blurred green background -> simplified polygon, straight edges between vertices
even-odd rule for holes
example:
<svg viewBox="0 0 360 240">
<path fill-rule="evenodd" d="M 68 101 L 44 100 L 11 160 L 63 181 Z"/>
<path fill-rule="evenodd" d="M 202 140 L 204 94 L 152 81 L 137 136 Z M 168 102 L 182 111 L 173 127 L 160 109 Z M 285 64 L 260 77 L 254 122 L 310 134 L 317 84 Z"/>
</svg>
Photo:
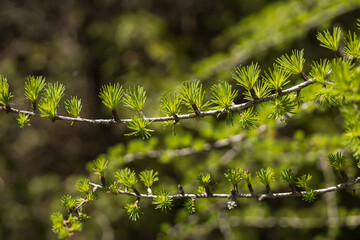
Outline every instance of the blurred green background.
<svg viewBox="0 0 360 240">
<path fill-rule="evenodd" d="M 145 0 L 13 1 L 3 0 L 0 9 L 0 73 L 8 78 L 14 98 L 13 107 L 31 110 L 30 104 L 24 101 L 24 82 L 27 75 L 43 75 L 49 83 L 58 81 L 66 86 L 65 99 L 77 94 L 84 104 L 82 116 L 92 118 L 110 118 L 111 114 L 101 103 L 98 93 L 102 84 L 120 82 L 125 88 L 141 84 L 147 91 L 145 116 L 159 116 L 160 96 L 165 92 L 177 91 L 180 82 L 191 79 L 199 79 L 208 93 L 212 84 L 220 80 L 228 81 L 241 92 L 242 90 L 231 78 L 234 67 L 258 61 L 264 70 L 271 66 L 276 58 L 295 49 L 305 49 L 305 71 L 309 71 L 310 61 L 333 56 L 331 52 L 319 47 L 316 37 L 317 31 L 338 26 L 345 30 L 356 30 L 356 20 L 360 15 L 360 0 L 307 0 L 271 1 L 263 0 L 187 1 Z M 214 192 L 230 192 L 231 187 L 223 177 L 223 173 L 229 166 L 250 169 L 254 172 L 263 167 L 272 167 L 279 171 L 286 167 L 294 168 L 300 174 L 313 173 L 312 183 L 315 188 L 336 184 L 339 180 L 326 163 L 327 154 L 341 147 L 342 120 L 336 108 L 325 112 L 311 102 L 302 106 L 302 112 L 284 125 L 271 120 L 262 121 L 260 128 L 249 133 L 241 131 L 235 120 L 233 126 L 225 125 L 225 121 L 211 118 L 184 121 L 177 127 L 175 136 L 161 124 L 151 124 L 155 131 L 152 137 L 145 141 L 135 137 L 124 137 L 128 131 L 125 126 L 97 126 L 57 121 L 35 118 L 31 119 L 31 127 L 20 130 L 16 124 L 13 115 L 0 112 L 0 239 L 57 239 L 51 231 L 50 213 L 62 210 L 59 200 L 63 194 L 77 194 L 73 186 L 79 177 L 89 177 L 96 182 L 96 177 L 91 172 L 91 161 L 104 154 L 110 159 L 109 174 L 122 167 L 130 167 L 138 172 L 151 168 L 159 172 L 160 181 L 154 188 L 165 186 L 173 193 L 177 193 L 177 184 L 181 183 L 187 191 L 196 192 L 197 186 L 195 178 L 200 171 L 212 172 L 215 181 Z M 131 198 L 102 193 L 101 198 L 85 210 L 92 218 L 73 239 L 289 239 L 355 239 L 360 233 L 360 212 L 358 198 L 345 191 L 322 196 L 312 204 L 294 198 L 272 201 L 241 200 L 236 209 L 228 211 L 224 200 L 197 200 L 198 213 L 188 216 L 177 202 L 172 212 L 165 214 L 153 209 L 150 201 L 142 200 L 140 204 L 144 213 L 138 222 L 130 222 L 122 208 L 125 202 L 134 202 Z M 240 134 L 245 137 L 222 148 L 203 151 L 206 144 Z M 198 153 L 176 157 L 171 149 L 191 147 Z M 272 187 L 275 191 L 288 191 L 285 184 L 281 183 L 278 176 Z M 349 176 L 358 176 L 354 162 L 349 162 Z M 127 119 L 132 113 L 122 107 L 118 115 Z M 157 158 L 145 155 L 155 149 L 163 149 Z M 263 187 L 254 178 L 255 192 L 263 192 Z M 259 110 L 266 115 L 266 105 Z M 239 96 L 236 103 L 245 101 Z M 243 183 L 241 190 L 247 191 Z M 59 114 L 66 114 L 61 108 Z"/>
</svg>

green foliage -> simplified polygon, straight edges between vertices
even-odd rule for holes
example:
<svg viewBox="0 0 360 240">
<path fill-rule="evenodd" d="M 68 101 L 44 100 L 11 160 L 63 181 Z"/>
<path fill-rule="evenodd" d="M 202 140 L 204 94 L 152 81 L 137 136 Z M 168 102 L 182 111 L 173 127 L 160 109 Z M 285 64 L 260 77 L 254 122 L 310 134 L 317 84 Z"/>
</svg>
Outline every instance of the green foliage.
<svg viewBox="0 0 360 240">
<path fill-rule="evenodd" d="M 9 90 L 9 85 L 7 81 L 7 78 L 1 75 L 0 76 L 0 104 L 1 104 L 5 106 L 9 106 L 10 104 L 10 100 L 13 96 Z"/>
<path fill-rule="evenodd" d="M 350 30 L 347 36 L 344 40 L 346 46 L 344 47 L 343 51 L 346 56 L 352 60 L 354 59 L 355 60 L 359 58 L 360 56 L 360 41 L 358 37 L 355 32 L 351 34 Z"/>
<path fill-rule="evenodd" d="M 309 185 L 311 178 L 312 180 L 312 175 L 308 174 L 305 174 L 300 177 L 296 179 L 295 183 L 297 187 L 305 188 L 306 192 L 303 196 L 302 199 L 308 202 L 312 202 L 316 199 L 316 195 L 314 191 Z"/>
<path fill-rule="evenodd" d="M 105 172 L 105 168 L 106 170 L 108 164 L 108 160 L 102 155 L 98 157 L 94 162 L 94 166 L 93 170 L 95 173 L 96 174 L 100 177 L 104 177 Z"/>
<path fill-rule="evenodd" d="M 52 228 L 54 232 L 58 234 L 58 239 L 68 238 L 75 232 L 82 230 L 82 223 L 87 221 L 91 217 L 86 214 L 82 212 L 83 204 L 91 202 L 99 198 L 98 194 L 90 190 L 90 181 L 87 179 L 80 179 L 76 185 L 77 190 L 81 192 L 86 194 L 86 198 L 76 198 L 76 199 L 69 195 L 63 196 L 60 200 L 61 204 L 68 210 L 68 214 L 65 218 L 61 213 L 57 212 L 52 214 L 51 217 L 53 224 Z"/>
<path fill-rule="evenodd" d="M 86 198 L 86 202 L 91 202 L 96 200 L 100 197 L 99 196 L 97 192 L 93 192 L 91 191 L 87 193 Z"/>
<path fill-rule="evenodd" d="M 289 184 L 291 184 L 295 183 L 295 174 L 294 170 L 290 169 L 283 169 L 281 172 L 281 179 Z"/>
<path fill-rule="evenodd" d="M 24 113 L 19 113 L 19 118 L 16 119 L 18 126 L 19 124 L 20 129 L 23 129 L 25 126 L 26 125 L 30 126 L 30 120 L 29 115 L 27 115 Z"/>
<path fill-rule="evenodd" d="M 251 178 L 252 174 L 250 170 L 246 170 L 242 171 L 242 177 L 247 183 L 248 184 L 252 183 L 251 182 Z"/>
<path fill-rule="evenodd" d="M 149 133 L 154 131 L 152 129 L 148 129 L 147 126 L 151 123 L 148 119 L 144 119 L 144 118 L 137 115 L 133 115 L 131 118 L 132 120 L 131 122 L 127 122 L 126 124 L 128 128 L 134 131 L 134 132 L 127 134 L 124 135 L 130 136 L 135 135 L 133 136 L 141 135 L 143 139 L 149 138 L 152 135 Z"/>
<path fill-rule="evenodd" d="M 312 201 L 316 200 L 316 194 L 313 189 L 308 188 L 306 191 L 307 192 L 303 195 L 302 199 L 308 202 L 314 202 Z"/>
<path fill-rule="evenodd" d="M 236 68 L 236 74 L 232 73 L 232 78 L 236 80 L 238 84 L 239 85 L 243 87 L 247 90 L 244 94 L 245 95 L 245 99 L 249 100 L 253 100 L 267 96 L 269 93 L 268 85 L 263 83 L 259 79 L 260 74 L 261 70 L 259 65 L 257 64 L 259 63 L 251 63 L 251 65 L 249 66 L 240 66 Z"/>
<path fill-rule="evenodd" d="M 123 169 L 116 171 L 115 176 L 118 180 L 119 183 L 123 184 L 127 187 L 131 189 L 136 189 L 136 187 L 138 180 L 137 180 L 135 171 L 132 170 L 128 168 L 124 168 L 126 169 Z"/>
<path fill-rule="evenodd" d="M 111 83 L 104 85 L 101 87 L 99 96 L 101 99 L 103 104 L 111 110 L 115 110 L 122 101 L 123 90 L 119 83 L 118 83 L 111 85 Z"/>
<path fill-rule="evenodd" d="M 55 83 L 47 83 L 45 88 L 44 89 L 44 94 L 43 92 L 44 99 L 49 100 L 53 100 L 56 105 L 58 105 L 61 99 L 64 95 L 65 87 L 57 82 Z"/>
<path fill-rule="evenodd" d="M 297 105 L 295 101 L 294 101 L 287 95 L 282 97 L 277 97 L 273 100 L 271 108 L 272 112 L 270 113 L 269 118 L 278 119 L 279 119 L 283 122 L 287 119 L 291 119 L 291 115 L 294 114 L 294 110 L 296 106 Z"/>
<path fill-rule="evenodd" d="M 251 179 L 252 175 L 250 170 L 246 170 L 242 171 L 242 178 L 246 181 L 247 185 L 248 188 L 250 193 L 253 194 L 254 194 L 254 191 L 251 183 Z"/>
<path fill-rule="evenodd" d="M 203 172 L 199 174 L 196 179 L 197 179 L 200 184 L 204 187 L 206 187 L 210 184 L 211 180 L 211 176 L 210 173 L 204 172 Z"/>
<path fill-rule="evenodd" d="M 359 86 L 353 81 L 352 82 L 354 75 L 358 73 L 351 71 L 353 69 L 353 65 L 350 60 L 346 59 L 333 59 L 331 67 L 332 67 L 332 71 L 330 75 L 330 79 L 336 83 L 337 83 L 336 89 L 338 89 L 344 91 L 349 91 L 351 87 Z M 356 90 L 357 92 L 358 88 L 352 90 L 352 91 Z M 342 95 L 345 92 L 341 92 Z"/>
<path fill-rule="evenodd" d="M 39 109 L 42 114 L 42 117 L 55 119 L 54 118 L 56 117 L 57 111 L 60 101 L 64 95 L 65 87 L 57 82 L 55 83 L 47 83 L 45 88 L 44 89 L 43 96 L 39 103 Z"/>
<path fill-rule="evenodd" d="M 37 100 L 40 96 L 44 87 L 45 87 L 45 78 L 41 76 L 33 77 L 35 76 L 29 76 L 26 78 L 25 87 L 25 94 L 26 98 L 32 102 L 36 102 Z"/>
<path fill-rule="evenodd" d="M 201 109 L 205 107 L 208 103 L 203 104 L 205 92 L 202 88 L 202 84 L 197 80 L 191 81 L 193 80 L 190 80 L 188 81 L 183 82 L 181 89 L 181 94 L 180 96 L 182 100 L 183 100 L 185 105 L 194 110 L 197 115 Z"/>
<path fill-rule="evenodd" d="M 321 59 L 317 62 L 313 61 L 312 66 L 312 68 L 309 74 L 312 79 L 322 84 L 325 84 L 325 80 L 326 76 L 330 73 L 331 67 L 331 62 L 327 59 Z"/>
<path fill-rule="evenodd" d="M 72 116 L 74 117 L 78 117 L 79 116 L 82 109 L 81 99 L 79 99 L 75 96 L 76 97 L 72 96 L 70 100 L 67 99 L 64 103 L 64 107 L 67 112 Z"/>
<path fill-rule="evenodd" d="M 339 48 L 339 46 L 341 35 L 341 29 L 338 27 L 334 27 L 333 30 L 333 34 L 330 33 L 329 30 L 322 31 L 324 32 L 322 33 L 318 32 L 317 36 L 316 36 L 319 41 L 321 42 L 320 46 L 324 47 L 336 52 Z"/>
<path fill-rule="evenodd" d="M 349 126 L 345 129 L 345 133 L 343 135 L 344 144 L 354 152 L 354 156 L 359 158 L 360 154 L 360 147 L 359 149 L 360 141 L 360 126 Z"/>
<path fill-rule="evenodd" d="M 140 180 L 144 183 L 145 187 L 150 188 L 152 187 L 153 183 L 159 180 L 158 176 L 157 178 L 158 172 L 154 172 L 153 170 L 146 170 L 141 172 L 140 172 L 139 176 Z"/>
<path fill-rule="evenodd" d="M 109 193 L 110 193 L 115 196 L 116 196 L 120 193 L 118 191 L 121 187 L 118 185 L 121 184 L 117 181 L 115 181 L 111 184 L 109 185 L 111 186 L 108 186 Z"/>
<path fill-rule="evenodd" d="M 270 67 L 263 77 L 264 80 L 268 85 L 271 90 L 275 90 L 276 92 L 280 92 L 283 88 L 283 87 L 291 81 L 287 79 L 290 77 L 290 73 L 277 65 L 274 64 L 272 70 Z"/>
<path fill-rule="evenodd" d="M 175 93 L 170 93 L 168 96 L 165 92 L 161 98 L 161 102 L 162 104 L 161 109 L 161 113 L 167 116 L 171 116 L 175 117 L 180 113 L 181 105 L 181 98 Z"/>
<path fill-rule="evenodd" d="M 236 68 L 236 74 L 232 73 L 232 78 L 236 80 L 238 84 L 239 85 L 243 87 L 247 90 L 249 91 L 255 88 L 257 82 L 259 78 L 261 70 L 259 65 L 257 64 L 259 63 L 251 63 L 251 65 L 249 66 L 240 66 Z"/>
<path fill-rule="evenodd" d="M 292 74 L 298 74 L 302 73 L 305 60 L 303 56 L 303 49 L 301 50 L 294 50 L 292 51 L 292 55 L 290 56 L 286 54 L 277 59 L 276 62 L 283 68 L 287 71 Z"/>
<path fill-rule="evenodd" d="M 340 152 L 335 153 L 337 154 L 332 154 L 332 153 L 328 155 L 328 161 L 331 167 L 335 170 L 340 171 L 338 170 L 343 170 L 345 161 L 345 156 Z"/>
<path fill-rule="evenodd" d="M 200 194 L 206 194 L 206 190 L 204 186 L 198 186 L 197 192 Z"/>
<path fill-rule="evenodd" d="M 76 198 L 75 200 L 72 196 L 68 195 L 63 196 L 60 200 L 61 204 L 70 211 L 71 211 L 75 208 L 76 202 Z"/>
<path fill-rule="evenodd" d="M 63 216 L 60 212 L 56 212 L 52 214 L 51 217 L 51 218 L 53 222 L 53 227 L 57 229 L 62 228 L 63 226 Z"/>
<path fill-rule="evenodd" d="M 82 226 L 81 222 L 78 221 L 78 217 L 76 217 L 71 214 L 68 215 L 68 218 L 67 222 L 72 226 L 67 229 L 71 232 L 80 231 L 82 230 Z"/>
<path fill-rule="evenodd" d="M 167 213 L 168 210 L 171 210 L 171 208 L 173 200 L 168 191 L 164 189 L 161 190 L 155 193 L 156 197 L 155 197 L 152 202 L 154 205 L 158 205 L 154 208 L 157 209 L 161 209 L 161 211 Z"/>
<path fill-rule="evenodd" d="M 124 94 L 125 98 L 124 100 L 125 106 L 132 110 L 139 112 L 143 112 L 144 105 L 146 100 L 146 92 L 143 87 L 139 86 L 136 89 L 135 85 L 133 88 L 129 87 L 130 88 L 126 90 Z"/>
<path fill-rule="evenodd" d="M 69 214 L 66 220 L 64 218 L 61 213 L 57 212 L 51 215 L 51 219 L 53 223 L 53 225 L 52 230 L 57 234 L 59 239 L 67 239 L 74 233 L 72 232 L 77 232 L 82 230 L 82 224 L 78 217 L 73 216 L 72 214 Z"/>
<path fill-rule="evenodd" d="M 326 87 L 328 88 L 323 88 L 320 90 L 315 94 L 315 98 L 314 100 L 319 103 L 322 108 L 327 109 L 332 106 L 338 105 L 340 101 L 336 95 L 335 95 L 332 87 Z"/>
<path fill-rule="evenodd" d="M 79 215 L 78 218 L 79 222 L 83 223 L 89 220 L 91 217 L 84 213 L 80 212 L 79 211 Z"/>
<path fill-rule="evenodd" d="M 262 81 L 257 81 L 257 83 L 255 85 L 254 90 L 256 98 L 262 98 L 267 96 L 270 95 L 271 91 L 269 88 L 268 84 Z M 254 100 L 256 99 L 252 97 L 250 92 L 245 92 L 244 95 L 245 95 L 245 99 L 250 100 Z"/>
<path fill-rule="evenodd" d="M 119 183 L 121 183 L 125 185 L 126 179 L 128 178 L 132 175 L 133 175 L 135 176 L 135 172 L 133 171 L 129 168 L 124 168 L 126 169 L 123 169 L 116 171 L 115 176 L 118 180 Z"/>
<path fill-rule="evenodd" d="M 192 199 L 187 199 L 184 204 L 184 208 L 190 215 L 195 213 L 196 212 L 196 208 L 195 201 Z"/>
<path fill-rule="evenodd" d="M 333 96 L 336 100 L 337 104 L 335 105 L 348 106 L 350 102 L 355 103 L 360 100 L 360 85 L 359 81 L 353 81 L 360 76 L 359 71 L 354 69 L 354 64 L 352 64 L 350 60 L 346 59 L 336 59 L 332 61 L 332 71 L 329 77 L 332 83 L 331 87 L 329 87 L 329 92 L 328 94 Z"/>
<path fill-rule="evenodd" d="M 66 229 L 63 222 L 64 222 L 63 216 L 61 213 L 57 212 L 56 212 L 51 215 L 52 225 L 52 231 L 57 234 L 59 239 L 64 239 L 69 237 L 70 235 L 69 231 Z"/>
<path fill-rule="evenodd" d="M 126 206 L 125 204 L 124 208 L 126 211 L 127 215 L 128 215 L 130 220 L 135 221 L 136 221 L 140 218 L 140 214 L 142 214 L 142 213 L 139 206 L 138 207 L 138 202 L 136 202 L 132 204 L 126 203 Z"/>
<path fill-rule="evenodd" d="M 212 103 L 218 106 L 214 107 L 214 109 L 224 109 L 228 111 L 230 107 L 235 99 L 238 91 L 232 90 L 232 89 L 231 85 L 224 81 L 212 86 L 211 90 L 212 94 L 211 104 Z"/>
<path fill-rule="evenodd" d="M 359 126 L 360 116 L 358 113 L 357 106 L 356 108 L 357 104 L 355 101 L 354 106 L 350 104 L 341 108 L 341 112 L 344 117 L 345 123 L 345 130 L 342 136 L 343 141 L 345 146 L 353 151 L 354 155 L 357 159 L 360 153 L 360 147 L 359 149 L 360 141 L 360 128 Z"/>
<path fill-rule="evenodd" d="M 256 172 L 257 177 L 261 183 L 263 183 L 265 185 L 269 185 L 271 181 L 275 181 L 275 176 L 274 178 L 275 172 L 272 168 L 268 167 L 269 168 L 263 169 L 263 168 Z"/>
<path fill-rule="evenodd" d="M 76 185 L 76 189 L 80 192 L 87 194 L 90 192 L 90 183 L 89 179 L 80 179 L 77 183 Z"/>
<path fill-rule="evenodd" d="M 221 82 L 216 85 L 213 85 L 211 89 L 212 93 L 212 96 L 211 103 L 218 105 L 213 108 L 216 109 L 214 110 L 225 109 L 227 113 L 227 121 L 228 123 L 232 121 L 232 119 L 233 115 L 231 110 L 230 109 L 231 105 L 234 104 L 234 101 L 237 95 L 238 91 L 232 90 L 232 89 L 231 85 L 226 82 Z"/>
<path fill-rule="evenodd" d="M 312 175 L 308 174 L 305 174 L 300 177 L 296 179 L 295 183 L 297 187 L 300 187 L 306 189 L 308 188 L 310 180 L 312 179 Z"/>
<path fill-rule="evenodd" d="M 227 170 L 224 174 L 226 179 L 232 184 L 235 185 L 239 183 L 242 179 L 242 172 L 244 172 L 240 169 L 227 169 Z"/>
<path fill-rule="evenodd" d="M 250 108 L 247 108 L 242 111 L 241 110 L 239 121 L 240 125 L 243 130 L 249 130 L 253 128 L 256 128 L 260 120 L 257 116 L 259 115 L 257 113 L 253 111 L 253 107 L 248 107 Z"/>
</svg>

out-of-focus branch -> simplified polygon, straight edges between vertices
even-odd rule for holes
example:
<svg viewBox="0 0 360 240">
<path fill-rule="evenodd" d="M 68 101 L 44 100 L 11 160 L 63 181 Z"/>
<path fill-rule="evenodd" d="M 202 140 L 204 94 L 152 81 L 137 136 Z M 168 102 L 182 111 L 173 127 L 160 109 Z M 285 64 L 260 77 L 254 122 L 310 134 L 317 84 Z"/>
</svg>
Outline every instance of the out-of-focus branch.
<svg viewBox="0 0 360 240">
<path fill-rule="evenodd" d="M 229 220 L 232 226 L 243 226 L 261 228 L 283 227 L 284 228 L 307 229 L 327 227 L 331 227 L 328 221 L 324 218 L 310 218 L 288 217 L 255 217 L 244 216 L 240 217 L 230 217 Z M 360 216 L 356 215 L 354 216 L 347 216 L 339 220 L 338 224 L 339 227 L 344 226 L 360 226 Z"/>
<path fill-rule="evenodd" d="M 325 228 L 329 227 L 326 218 L 310 218 L 288 217 L 267 217 L 245 216 L 231 216 L 226 218 L 231 227 L 241 227 L 264 228 L 273 228 L 278 227 L 282 228 L 305 229 L 312 229 Z M 194 215 L 188 217 L 189 218 L 188 222 L 181 222 L 175 225 L 167 231 L 167 235 L 169 238 L 176 235 L 186 226 L 190 223 L 195 226 L 197 226 L 196 230 L 197 232 L 201 229 L 201 234 L 207 234 L 215 229 L 220 228 L 218 219 L 210 219 L 210 220 L 200 224 L 198 221 L 199 218 Z M 339 227 L 355 227 L 360 225 L 360 215 L 354 215 L 352 216 L 347 216 L 339 219 Z"/>
<path fill-rule="evenodd" d="M 167 150 L 153 150 L 146 153 L 126 154 L 124 158 L 125 163 L 129 163 L 134 161 L 139 160 L 146 158 L 159 158 L 165 153 L 171 158 L 191 155 L 197 153 L 208 151 L 215 149 L 223 148 L 233 144 L 233 143 L 237 143 L 243 141 L 245 137 L 242 133 L 237 135 L 233 135 L 228 138 L 218 140 L 212 143 L 205 143 L 203 147 L 201 149 L 197 149 L 193 147 L 189 147 L 177 149 Z"/>
<path fill-rule="evenodd" d="M 337 199 L 335 193 L 335 191 L 324 196 L 325 204 L 326 202 L 327 212 L 327 225 L 329 228 L 327 234 L 327 239 L 335 239 L 336 237 L 336 231 L 334 231 L 335 228 L 339 228 L 339 219 L 338 212 Z M 320 168 L 321 169 L 325 180 L 328 184 L 332 184 L 335 182 L 335 178 L 332 169 L 328 167 L 328 162 L 327 162 L 325 157 L 321 157 L 319 160 L 318 164 Z"/>
</svg>

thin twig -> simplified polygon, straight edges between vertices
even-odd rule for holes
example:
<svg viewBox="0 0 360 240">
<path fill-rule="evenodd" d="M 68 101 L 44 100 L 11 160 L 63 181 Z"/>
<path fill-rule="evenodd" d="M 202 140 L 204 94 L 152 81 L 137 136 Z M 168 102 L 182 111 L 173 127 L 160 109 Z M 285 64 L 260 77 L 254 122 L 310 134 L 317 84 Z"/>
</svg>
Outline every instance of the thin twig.
<svg viewBox="0 0 360 240">
<path fill-rule="evenodd" d="M 161 157 L 161 155 L 165 153 L 171 158 L 191 155 L 197 153 L 208 151 L 215 149 L 223 148 L 242 141 L 244 140 L 245 136 L 244 134 L 239 134 L 237 135 L 233 135 L 227 138 L 221 139 L 216 141 L 212 143 L 205 143 L 201 149 L 197 149 L 193 147 L 188 147 L 176 149 L 164 150 L 152 150 L 148 152 L 145 153 L 127 154 L 124 157 L 124 162 L 127 163 L 134 162 L 132 161 L 148 158 L 157 158 Z"/>
<path fill-rule="evenodd" d="M 100 185 L 94 183 L 90 183 L 91 186 L 93 186 L 92 192 L 96 192 L 99 189 L 104 189 L 104 187 Z M 83 204 L 84 206 L 84 204 L 89 202 L 87 201 L 89 200 L 85 199 L 79 203 L 74 209 L 76 211 L 78 211 Z"/>
<path fill-rule="evenodd" d="M 211 195 L 203 194 L 175 194 L 170 196 L 171 198 L 175 199 L 192 198 L 190 199 L 203 198 L 225 198 L 227 199 L 231 197 L 240 198 L 255 198 L 260 200 L 269 199 L 273 199 L 291 197 L 299 197 L 305 195 L 307 191 L 299 191 L 295 192 L 287 192 L 267 194 L 251 194 L 237 193 L 236 195 L 228 194 L 222 194 L 212 193 Z M 325 188 L 318 189 L 314 190 L 315 194 L 322 194 L 326 193 L 340 190 L 356 184 L 360 183 L 360 177 L 353 180 L 350 180 L 347 182 Z M 153 195 L 143 194 L 138 195 L 135 193 L 118 189 L 116 193 L 123 195 L 127 195 L 136 197 L 152 199 L 157 197 L 157 195 Z M 105 189 L 101 186 L 93 183 L 89 183 L 94 186 L 98 186 L 98 188 Z"/>
<path fill-rule="evenodd" d="M 178 115 L 176 117 L 172 116 L 164 117 L 156 117 L 144 118 L 151 122 L 155 122 L 178 121 L 184 119 L 189 119 L 203 117 L 208 116 L 212 116 L 217 117 L 220 113 L 225 113 L 229 110 L 223 108 L 219 110 L 212 110 L 200 112 L 199 114 L 194 114 L 194 113 Z M 128 123 L 134 121 L 131 119 L 120 119 L 117 121 L 113 119 L 93 119 L 77 117 L 76 118 L 67 116 L 60 115 L 56 115 L 53 120 L 63 120 L 73 122 L 80 122 L 96 124 L 102 124 L 106 125 L 124 123 Z M 276 93 L 265 97 L 239 104 L 234 105 L 229 108 L 232 111 L 237 112 L 249 107 L 254 106 L 261 103 L 270 101 L 279 96 L 280 94 Z M 280 95 L 287 95 L 293 92 L 296 92 L 316 82 L 310 79 L 297 85 L 282 91 Z M 10 106 L 0 106 L 0 110 L 16 113 L 18 114 L 21 113 L 31 116 L 41 117 L 41 114 L 19 109 L 14 108 Z"/>
</svg>

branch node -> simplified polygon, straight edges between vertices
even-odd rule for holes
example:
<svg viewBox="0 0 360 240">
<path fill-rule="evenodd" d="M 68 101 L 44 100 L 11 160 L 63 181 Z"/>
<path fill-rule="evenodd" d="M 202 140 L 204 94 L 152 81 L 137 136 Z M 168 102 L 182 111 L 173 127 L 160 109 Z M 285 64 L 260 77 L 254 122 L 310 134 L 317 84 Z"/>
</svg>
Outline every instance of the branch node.
<svg viewBox="0 0 360 240">
<path fill-rule="evenodd" d="M 115 122 L 119 122 L 119 118 L 116 110 L 114 109 L 110 112 L 112 112 L 113 118 L 115 121 Z"/>
<path fill-rule="evenodd" d="M 254 191 L 251 183 L 249 183 L 247 184 L 250 194 L 253 195 L 254 195 Z"/>
<path fill-rule="evenodd" d="M 201 114 L 199 113 L 201 113 L 199 108 L 197 107 L 195 103 L 191 105 L 193 106 L 192 107 L 194 111 L 197 116 Z"/>
<path fill-rule="evenodd" d="M 300 76 L 304 81 L 308 81 L 309 79 L 309 78 L 304 72 L 300 72 Z"/>
<path fill-rule="evenodd" d="M 205 186 L 204 189 L 205 187 L 206 195 L 208 196 L 212 196 L 213 195 L 211 191 L 209 186 Z"/>
<path fill-rule="evenodd" d="M 181 184 L 178 184 L 178 189 L 180 194 L 183 195 L 185 194 L 184 190 Z"/>
</svg>

